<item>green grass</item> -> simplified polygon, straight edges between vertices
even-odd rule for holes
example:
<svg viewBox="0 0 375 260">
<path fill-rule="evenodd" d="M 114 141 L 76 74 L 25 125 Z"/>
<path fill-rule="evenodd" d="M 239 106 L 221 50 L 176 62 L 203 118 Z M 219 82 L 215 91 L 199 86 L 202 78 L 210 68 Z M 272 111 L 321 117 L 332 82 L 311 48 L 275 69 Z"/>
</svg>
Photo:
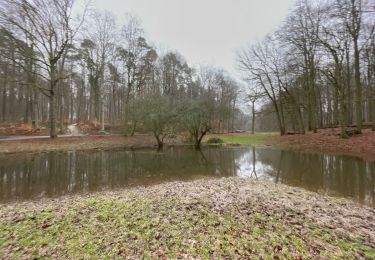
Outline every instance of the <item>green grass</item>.
<svg viewBox="0 0 375 260">
<path fill-rule="evenodd" d="M 8 212 L 4 215 L 13 216 L 0 223 L 0 255 L 6 258 L 36 258 L 111 259 L 118 257 L 143 258 L 224 258 L 240 258 L 287 259 L 314 258 L 322 255 L 328 259 L 354 259 L 358 256 L 374 257 L 374 250 L 356 241 L 350 241 L 332 236 L 329 230 L 308 229 L 307 233 L 303 236 L 295 232 L 294 228 L 283 223 L 281 219 L 270 216 L 254 214 L 240 214 L 235 210 L 215 211 L 209 202 L 202 200 L 186 203 L 174 198 L 136 198 L 128 201 L 104 196 L 64 204 L 56 208 L 27 210 L 19 209 L 15 212 Z M 318 239 L 328 246 L 317 249 L 309 243 Z M 308 227 L 309 223 L 303 223 Z"/>
<path fill-rule="evenodd" d="M 257 133 L 253 135 L 249 134 L 241 134 L 235 135 L 237 134 L 231 135 L 215 135 L 215 137 L 217 137 L 223 140 L 225 144 L 234 145 L 256 146 L 260 146 L 266 144 L 270 137 L 277 135 L 277 133 L 271 132 L 263 132 L 261 133 Z M 206 140 L 203 141 L 206 141 L 211 137 L 214 135 L 211 135 L 204 139 Z"/>
</svg>

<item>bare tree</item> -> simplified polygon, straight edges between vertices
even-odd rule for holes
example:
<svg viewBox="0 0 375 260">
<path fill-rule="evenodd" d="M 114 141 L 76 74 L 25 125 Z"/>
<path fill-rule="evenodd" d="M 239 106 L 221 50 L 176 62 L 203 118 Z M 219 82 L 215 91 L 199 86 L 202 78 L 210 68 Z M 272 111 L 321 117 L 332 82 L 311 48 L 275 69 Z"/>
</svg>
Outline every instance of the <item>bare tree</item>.
<svg viewBox="0 0 375 260">
<path fill-rule="evenodd" d="M 128 15 L 126 24 L 122 27 L 121 31 L 122 41 L 122 46 L 119 46 L 117 50 L 118 59 L 123 63 L 123 70 L 122 72 L 125 77 L 126 87 L 125 101 L 124 109 L 125 123 L 125 127 L 128 128 L 129 118 L 129 106 L 132 95 L 135 95 L 134 91 L 138 89 L 143 85 L 145 78 L 145 69 L 146 67 L 145 58 L 151 49 L 144 37 L 144 33 L 141 27 L 140 22 L 135 16 Z"/>
<path fill-rule="evenodd" d="M 281 85 L 277 77 L 273 74 L 271 61 L 276 50 L 274 46 L 271 45 L 275 43 L 270 36 L 264 41 L 246 49 L 244 49 L 238 53 L 237 58 L 240 68 L 246 75 L 246 79 L 254 81 L 258 85 L 262 87 L 263 93 L 270 100 L 273 105 L 281 136 L 286 133 L 284 117 L 283 105 L 278 95 L 281 95 L 282 89 Z"/>
<path fill-rule="evenodd" d="M 317 131 L 317 96 L 316 81 L 317 67 L 316 60 L 318 43 L 317 39 L 317 35 L 319 31 L 321 20 L 319 10 L 305 0 L 297 1 L 295 10 L 287 19 L 283 27 L 278 31 L 276 33 L 279 38 L 282 42 L 282 47 L 287 48 L 291 45 L 291 50 L 289 54 L 301 56 L 302 63 L 301 66 L 304 79 L 303 86 L 306 90 L 307 102 L 308 126 L 308 130 Z"/>
<path fill-rule="evenodd" d="M 57 137 L 56 130 L 55 105 L 55 95 L 58 82 L 63 79 L 62 69 L 59 69 L 59 64 L 65 57 L 75 35 L 83 22 L 81 20 L 74 24 L 72 15 L 74 0 L 63 0 L 59 1 L 49 0 L 34 0 L 30 1 L 16 0 L 4 0 L 0 8 L 0 23 L 3 29 L 10 28 L 13 30 L 8 32 L 8 37 L 12 39 L 17 45 L 18 49 L 24 51 L 27 46 L 20 43 L 19 38 L 23 35 L 32 42 L 36 55 L 29 56 L 35 63 L 37 68 L 31 71 L 17 60 L 16 62 L 26 71 L 36 74 L 48 82 L 48 87 L 38 86 L 38 89 L 49 98 L 49 107 L 50 137 L 53 138 Z"/>
<path fill-rule="evenodd" d="M 104 131 L 104 123 L 105 111 L 104 107 L 105 91 L 105 68 L 109 61 L 111 56 L 114 52 L 116 39 L 116 25 L 115 18 L 110 12 L 102 12 L 104 13 L 95 12 L 93 15 L 93 27 L 81 44 L 83 52 L 83 56 L 86 61 L 86 65 L 89 72 L 89 83 L 93 92 L 94 102 L 94 113 L 95 121 L 101 120 L 100 121 L 101 130 Z"/>
<path fill-rule="evenodd" d="M 255 106 L 258 101 L 265 96 L 264 95 L 263 91 L 258 87 L 260 86 L 254 85 L 256 86 L 252 86 L 249 90 L 250 94 L 249 92 L 247 95 L 248 102 L 249 100 L 251 104 L 252 116 L 251 132 L 254 136 L 255 132 L 255 121 L 256 115 Z"/>
</svg>

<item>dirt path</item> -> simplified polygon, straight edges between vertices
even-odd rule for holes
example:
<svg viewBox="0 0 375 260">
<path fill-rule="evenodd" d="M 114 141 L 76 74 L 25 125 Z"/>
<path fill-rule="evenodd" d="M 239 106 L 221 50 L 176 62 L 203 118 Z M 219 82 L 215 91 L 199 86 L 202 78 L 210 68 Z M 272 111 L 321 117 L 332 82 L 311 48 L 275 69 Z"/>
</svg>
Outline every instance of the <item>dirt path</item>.
<svg viewBox="0 0 375 260">
<path fill-rule="evenodd" d="M 48 139 L 51 137 L 49 136 L 4 136 L 0 137 L 0 142 L 9 141 L 15 141 L 32 140 L 44 139 Z M 67 134 L 65 135 L 58 135 L 58 138 L 78 137 L 83 137 L 88 135 L 82 134 Z"/>
<path fill-rule="evenodd" d="M 78 126 L 76 125 L 78 124 L 71 124 L 73 125 L 68 125 L 68 127 L 67 127 L 69 131 L 72 136 L 78 136 L 82 135 L 82 134 Z"/>
</svg>

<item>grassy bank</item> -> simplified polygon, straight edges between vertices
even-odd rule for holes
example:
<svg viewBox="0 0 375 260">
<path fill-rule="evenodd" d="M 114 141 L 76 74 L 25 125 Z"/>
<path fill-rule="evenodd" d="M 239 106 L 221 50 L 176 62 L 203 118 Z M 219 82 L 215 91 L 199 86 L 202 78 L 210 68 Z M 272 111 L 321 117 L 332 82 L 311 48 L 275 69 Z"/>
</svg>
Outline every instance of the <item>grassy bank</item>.
<svg viewBox="0 0 375 260">
<path fill-rule="evenodd" d="M 357 135 L 347 139 L 343 139 L 338 136 L 339 129 L 319 129 L 318 133 L 309 132 L 303 135 L 299 134 L 293 135 L 287 135 L 281 136 L 277 133 L 273 132 L 256 133 L 254 136 L 248 133 L 213 135 L 209 135 L 203 140 L 206 142 L 211 138 L 220 138 L 224 144 L 229 145 L 262 146 L 266 145 L 276 147 L 285 150 L 314 153 L 325 153 L 343 155 L 349 155 L 359 157 L 365 160 L 371 161 L 375 161 L 375 132 L 368 129 L 365 129 L 361 135 Z"/>
<path fill-rule="evenodd" d="M 282 258 L 296 259 L 371 258 L 375 257 L 375 213 L 373 209 L 360 207 L 348 201 L 322 197 L 320 195 L 295 188 L 264 182 L 230 178 L 215 180 L 201 180 L 190 183 L 168 183 L 147 188 L 141 188 L 125 191 L 101 193 L 89 196 L 77 196 L 39 202 L 33 202 L 2 206 L 0 210 L 0 256 L 6 259 L 43 257 L 100 259 L 104 258 L 125 257 L 133 259 L 145 258 L 220 258 L 224 257 L 233 258 L 243 257 L 257 259 L 261 256 L 267 259 Z"/>
<path fill-rule="evenodd" d="M 206 141 L 213 137 L 219 138 L 223 140 L 224 144 L 231 145 L 239 145 L 252 146 L 256 146 L 267 145 L 272 137 L 276 136 L 279 134 L 272 132 L 260 132 L 262 133 L 257 133 L 253 135 L 249 133 L 231 134 L 225 134 L 219 135 L 217 134 L 213 135 L 209 135 L 203 140 Z"/>
<path fill-rule="evenodd" d="M 81 150 L 100 149 L 123 148 L 151 148 L 156 147 L 156 142 L 154 137 L 150 135 L 140 135 L 129 136 L 127 137 L 119 135 L 97 136 L 63 137 L 65 138 L 49 139 L 36 139 L 12 141 L 0 141 L 0 156 L 3 155 L 15 153 L 29 152 L 31 153 L 35 152 L 58 151 Z M 222 135 L 218 136 L 227 144 L 232 145 L 238 144 L 251 146 L 256 145 L 264 145 L 275 133 L 259 133 L 255 135 L 243 134 L 238 134 Z M 176 145 L 186 145 L 179 137 L 174 139 L 168 139 L 165 144 Z M 204 139 L 206 140 L 215 135 L 210 135 Z"/>
</svg>

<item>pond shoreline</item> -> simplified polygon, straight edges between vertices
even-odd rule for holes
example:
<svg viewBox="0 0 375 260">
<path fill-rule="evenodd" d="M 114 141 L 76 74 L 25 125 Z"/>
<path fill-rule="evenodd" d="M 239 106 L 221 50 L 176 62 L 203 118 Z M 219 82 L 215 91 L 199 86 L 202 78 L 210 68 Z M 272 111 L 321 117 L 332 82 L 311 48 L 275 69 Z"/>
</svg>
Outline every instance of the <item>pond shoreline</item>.
<svg viewBox="0 0 375 260">
<path fill-rule="evenodd" d="M 34 153 L 54 151 L 88 150 L 103 149 L 115 149 L 119 148 L 132 149 L 149 149 L 156 148 L 156 146 L 152 136 L 146 135 L 138 135 L 127 137 L 120 135 L 108 135 L 106 136 L 91 136 L 69 137 L 53 139 L 35 139 L 15 141 L 4 141 L 0 142 L 0 156 L 4 156 L 13 154 L 28 153 Z M 170 142 L 172 145 L 174 142 Z"/>
<path fill-rule="evenodd" d="M 253 135 L 248 133 L 230 134 L 209 134 L 203 141 L 207 140 L 211 137 L 218 137 L 224 140 L 224 144 L 217 144 L 218 146 L 222 145 L 230 147 L 237 146 L 249 146 L 275 148 L 280 149 L 308 153 L 322 153 L 336 155 L 347 155 L 356 157 L 368 161 L 375 161 L 375 132 L 366 129 L 362 135 L 344 139 L 337 137 L 335 130 L 319 130 L 317 134 L 311 133 L 307 133 L 304 135 L 293 135 L 279 136 L 275 133 L 260 133 Z M 0 156 L 23 153 L 34 153 L 54 151 L 88 150 L 103 149 L 157 149 L 156 143 L 153 137 L 149 135 L 139 134 L 132 136 L 114 135 L 94 136 L 94 135 L 75 137 L 69 137 L 53 139 L 41 139 L 10 141 L 4 141 L 0 142 Z M 165 146 L 192 146 L 182 141 L 180 138 L 166 140 Z M 216 145 L 203 143 L 203 145 Z"/>
<path fill-rule="evenodd" d="M 287 150 L 304 152 L 309 153 L 324 153 L 338 155 L 346 155 L 358 157 L 367 161 L 375 161 L 375 131 L 371 131 L 370 129 L 364 129 L 362 134 L 345 139 L 338 137 L 339 129 L 319 129 L 317 133 L 308 132 L 304 135 L 299 134 L 280 136 L 275 136 L 268 139 L 268 144 L 274 146 Z"/>
<path fill-rule="evenodd" d="M 357 204 L 348 200 L 323 196 L 313 192 L 281 184 L 230 177 L 218 179 L 204 179 L 191 182 L 171 182 L 148 187 L 141 187 L 118 191 L 100 192 L 89 195 L 77 195 L 31 202 L 11 203 L 0 208 L 0 255 L 12 258 L 49 257 L 78 258 L 127 256 L 131 258 L 148 257 L 188 258 L 257 257 L 302 258 L 329 259 L 333 257 L 353 259 L 358 258 L 375 257 L 375 209 Z"/>
</svg>

